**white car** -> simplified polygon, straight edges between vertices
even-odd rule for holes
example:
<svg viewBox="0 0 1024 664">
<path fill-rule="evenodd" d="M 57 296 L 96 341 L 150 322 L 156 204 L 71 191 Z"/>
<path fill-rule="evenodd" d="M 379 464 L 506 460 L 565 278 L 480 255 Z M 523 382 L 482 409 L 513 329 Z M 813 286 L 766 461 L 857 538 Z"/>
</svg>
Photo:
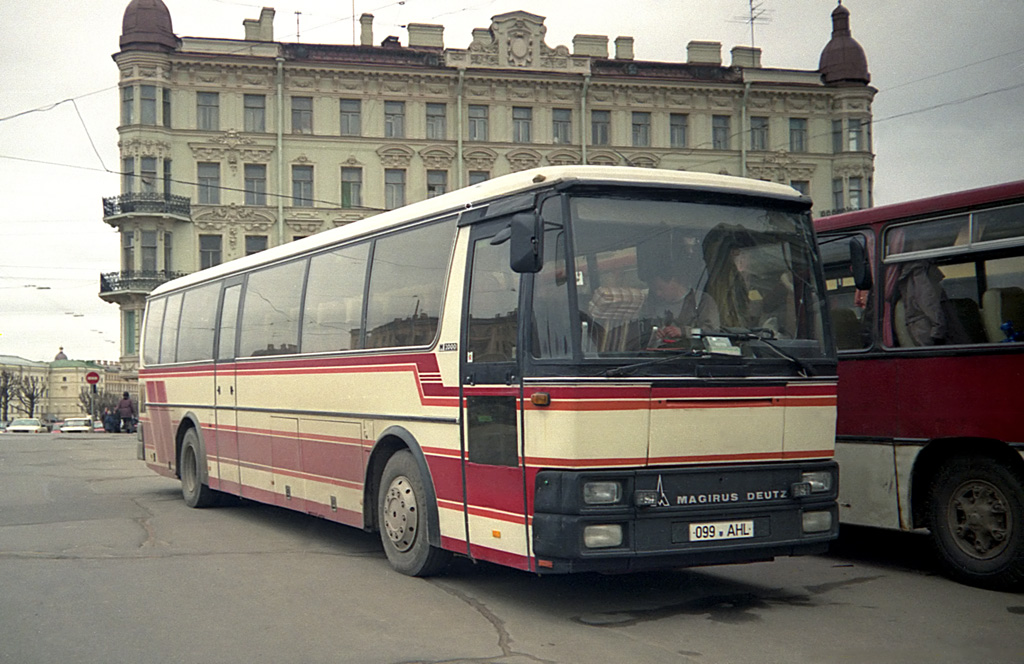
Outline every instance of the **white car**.
<svg viewBox="0 0 1024 664">
<path fill-rule="evenodd" d="M 6 428 L 6 433 L 47 433 L 47 427 L 41 423 L 39 419 L 32 418 L 14 419 Z"/>
<path fill-rule="evenodd" d="M 64 422 L 59 431 L 61 433 L 92 433 L 94 428 L 93 425 L 92 420 L 88 418 L 67 418 Z"/>
</svg>

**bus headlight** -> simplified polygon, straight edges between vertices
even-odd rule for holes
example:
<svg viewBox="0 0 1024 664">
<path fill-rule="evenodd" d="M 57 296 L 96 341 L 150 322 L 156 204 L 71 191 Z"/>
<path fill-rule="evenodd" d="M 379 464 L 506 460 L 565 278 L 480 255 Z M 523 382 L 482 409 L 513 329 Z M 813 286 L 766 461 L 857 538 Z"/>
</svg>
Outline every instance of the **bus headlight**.
<svg viewBox="0 0 1024 664">
<path fill-rule="evenodd" d="M 608 505 L 617 503 L 621 500 L 622 494 L 622 488 L 620 482 L 610 481 L 594 481 L 592 482 L 586 482 L 583 487 L 583 499 L 585 504 L 590 505 Z"/>
<path fill-rule="evenodd" d="M 584 545 L 588 548 L 608 548 L 621 546 L 623 542 L 623 530 L 621 524 L 608 524 L 606 525 L 589 525 L 584 528 L 583 535 Z"/>
<path fill-rule="evenodd" d="M 828 511 L 815 511 L 813 512 L 804 512 L 802 515 L 802 528 L 804 533 L 811 533 L 824 532 L 830 530 L 832 526 L 832 514 Z"/>
<path fill-rule="evenodd" d="M 822 493 L 831 491 L 833 483 L 833 474 L 829 471 L 815 471 L 802 473 L 801 480 L 804 483 L 809 484 L 811 493 Z"/>
</svg>

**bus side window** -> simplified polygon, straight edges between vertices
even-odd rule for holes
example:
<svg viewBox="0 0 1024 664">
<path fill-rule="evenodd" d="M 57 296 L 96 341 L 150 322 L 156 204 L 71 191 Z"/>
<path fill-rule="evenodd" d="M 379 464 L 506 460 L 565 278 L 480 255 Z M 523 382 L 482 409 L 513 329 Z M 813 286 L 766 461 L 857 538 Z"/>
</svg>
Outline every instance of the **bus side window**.
<svg viewBox="0 0 1024 664">
<path fill-rule="evenodd" d="M 298 349 L 299 309 L 300 298 L 307 260 L 300 260 L 276 266 L 250 274 L 246 283 L 240 329 L 241 338 L 239 352 L 241 357 L 275 355 L 296 353 Z"/>
</svg>

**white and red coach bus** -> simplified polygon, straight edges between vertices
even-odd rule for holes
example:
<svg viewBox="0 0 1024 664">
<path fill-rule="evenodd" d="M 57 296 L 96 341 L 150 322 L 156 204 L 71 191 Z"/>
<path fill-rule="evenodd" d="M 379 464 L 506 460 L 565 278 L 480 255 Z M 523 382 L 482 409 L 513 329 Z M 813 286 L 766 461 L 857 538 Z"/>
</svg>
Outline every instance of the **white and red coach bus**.
<svg viewBox="0 0 1024 664">
<path fill-rule="evenodd" d="M 452 553 L 536 572 L 615 571 L 762 560 L 823 551 L 838 532 L 834 452 L 835 357 L 807 199 L 787 187 L 729 177 L 632 168 L 554 166 L 504 176 L 177 279 L 154 290 L 147 304 L 140 371 L 145 397 L 140 457 L 156 472 L 181 479 L 186 503 L 200 508 L 228 493 L 379 532 L 390 563 L 408 575 L 436 574 Z M 649 285 L 656 277 L 689 282 L 687 295 L 709 318 L 695 327 L 676 296 L 659 302 Z"/>
<path fill-rule="evenodd" d="M 1024 375 L 1024 181 L 1000 185 L 838 215 L 816 220 L 839 355 L 839 401 L 836 455 L 843 479 L 839 502 L 842 522 L 904 530 L 927 528 L 942 563 L 953 577 L 971 583 L 1000 587 L 1020 587 L 1024 581 Z"/>
</svg>

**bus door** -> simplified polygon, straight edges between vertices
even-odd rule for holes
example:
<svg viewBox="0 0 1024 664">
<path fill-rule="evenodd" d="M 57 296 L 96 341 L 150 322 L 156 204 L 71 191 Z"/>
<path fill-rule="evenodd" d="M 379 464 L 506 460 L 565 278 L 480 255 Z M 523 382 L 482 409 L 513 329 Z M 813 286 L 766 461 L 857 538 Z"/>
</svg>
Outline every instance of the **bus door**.
<svg viewBox="0 0 1024 664">
<path fill-rule="evenodd" d="M 520 276 L 509 268 L 509 243 L 491 244 L 492 237 L 508 223 L 495 221 L 472 227 L 461 345 L 461 393 L 463 437 L 462 457 L 468 546 L 468 552 L 472 557 L 526 569 L 529 555 L 525 498 L 525 479 L 519 414 L 521 389 L 517 344 Z"/>
<path fill-rule="evenodd" d="M 237 424 L 237 396 L 235 362 L 238 311 L 242 282 L 240 277 L 228 281 L 222 293 L 218 316 L 217 350 L 215 364 L 215 392 L 214 396 L 216 419 L 214 431 L 217 457 L 216 463 L 218 479 L 214 480 L 211 471 L 210 486 L 230 493 L 240 494 L 240 484 Z"/>
</svg>

